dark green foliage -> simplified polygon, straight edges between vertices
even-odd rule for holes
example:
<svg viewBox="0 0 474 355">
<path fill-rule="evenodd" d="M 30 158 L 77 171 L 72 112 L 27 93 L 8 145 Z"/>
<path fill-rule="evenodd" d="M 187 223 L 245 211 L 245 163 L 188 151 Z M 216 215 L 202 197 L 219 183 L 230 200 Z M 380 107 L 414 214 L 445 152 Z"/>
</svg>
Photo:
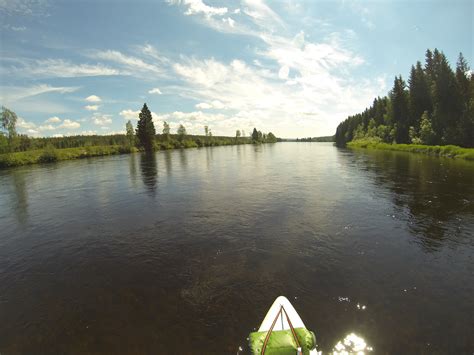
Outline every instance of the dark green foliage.
<svg viewBox="0 0 474 355">
<path fill-rule="evenodd" d="M 409 120 L 408 97 L 408 93 L 405 89 L 405 83 L 400 75 L 397 79 L 397 76 L 394 81 L 394 86 L 390 94 L 391 104 L 392 102 L 391 117 L 392 121 L 397 123 L 396 135 L 395 138 L 397 143 L 409 143 Z"/>
<path fill-rule="evenodd" d="M 138 140 L 139 147 L 143 147 L 146 151 L 150 151 L 154 149 L 154 142 L 156 133 L 152 118 L 151 112 L 150 111 L 145 103 L 139 115 L 139 120 L 137 126 L 136 133 Z"/>
<path fill-rule="evenodd" d="M 277 138 L 275 136 L 272 132 L 269 132 L 266 136 L 266 142 L 269 143 L 273 143 L 277 142 Z"/>
<path fill-rule="evenodd" d="M 335 140 L 335 136 L 323 136 L 321 137 L 312 137 L 302 138 L 298 138 L 297 141 L 302 142 L 334 142 Z"/>
<path fill-rule="evenodd" d="M 432 112 L 432 107 L 430 90 L 427 77 L 424 72 L 421 64 L 418 60 L 416 67 L 412 66 L 409 81 L 409 93 L 410 103 L 409 101 L 410 119 L 409 126 L 415 127 L 415 131 L 418 131 L 420 126 L 420 119 L 424 111 Z"/>
<path fill-rule="evenodd" d="M 55 148 L 51 145 L 48 145 L 43 151 L 38 160 L 38 162 L 43 163 L 47 163 L 54 162 L 58 160 L 58 155 Z"/>
<path fill-rule="evenodd" d="M 252 141 L 255 143 L 259 142 L 258 141 L 258 132 L 256 128 L 254 128 L 252 134 Z"/>
<path fill-rule="evenodd" d="M 383 98 L 376 98 L 371 106 L 363 112 L 349 117 L 337 127 L 335 138 L 337 146 L 344 146 L 352 140 L 373 138 L 386 143 L 454 144 L 464 147 L 474 147 L 474 79 L 470 72 L 468 64 L 460 53 L 455 73 L 451 68 L 444 54 L 436 49 L 426 51 L 424 69 L 419 61 L 411 68 L 408 91 L 401 76 L 395 78 L 393 87 L 388 96 Z"/>
</svg>

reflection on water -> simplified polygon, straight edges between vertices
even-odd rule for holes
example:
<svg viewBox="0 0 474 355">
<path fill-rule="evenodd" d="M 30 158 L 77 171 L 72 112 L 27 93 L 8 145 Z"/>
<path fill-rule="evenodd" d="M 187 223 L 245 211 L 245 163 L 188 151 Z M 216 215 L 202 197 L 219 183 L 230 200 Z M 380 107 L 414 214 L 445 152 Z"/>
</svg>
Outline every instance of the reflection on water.
<svg viewBox="0 0 474 355">
<path fill-rule="evenodd" d="M 407 153 L 381 152 L 369 152 L 357 156 L 357 164 L 368 172 L 374 173 L 373 177 L 377 185 L 382 185 L 391 191 L 390 195 L 395 206 L 394 213 L 390 217 L 404 220 L 407 226 L 418 239 L 419 243 L 429 252 L 439 250 L 445 240 L 468 241 L 472 235 L 472 227 L 468 224 L 464 223 L 464 219 L 474 216 L 474 201 L 468 192 L 470 187 L 474 186 L 474 163 L 460 160 L 433 158 L 417 155 L 407 155 Z"/>
<path fill-rule="evenodd" d="M 167 150 L 162 153 L 164 157 L 164 159 L 166 170 L 167 175 L 170 176 L 172 175 L 172 155 L 171 157 L 172 152 L 169 150 Z"/>
<path fill-rule="evenodd" d="M 132 182 L 133 186 L 135 186 L 136 188 L 137 178 L 137 168 L 136 155 L 138 154 L 133 153 L 129 155 L 129 172 L 130 178 Z"/>
<path fill-rule="evenodd" d="M 360 336 L 353 333 L 349 333 L 344 339 L 339 341 L 334 347 L 330 355 L 363 355 L 374 350 L 372 347 L 367 345 L 366 341 Z"/>
<path fill-rule="evenodd" d="M 14 193 L 14 197 L 12 202 L 12 206 L 15 213 L 20 224 L 25 225 L 27 221 L 28 217 L 28 197 L 26 177 L 26 171 L 18 169 L 14 170 L 11 176 L 13 183 Z"/>
<path fill-rule="evenodd" d="M 472 312 L 474 308 L 474 257 L 474 164 L 394 152 L 358 153 L 319 143 L 280 143 L 273 145 L 204 148 L 106 157 L 57 163 L 53 166 L 0 170 L 0 354 L 73 353 L 112 353 L 116 354 L 161 353 L 179 353 L 233 354 L 252 330 L 257 327 L 277 296 L 284 295 L 289 298 L 308 327 L 316 333 L 319 352 L 345 351 L 350 347 L 383 354 L 468 353 L 474 348 Z"/>
<path fill-rule="evenodd" d="M 156 189 L 156 187 L 158 180 L 158 174 L 156 157 L 155 153 L 146 152 L 146 153 L 141 154 L 140 159 L 140 166 L 142 179 L 144 184 L 149 192 L 154 193 Z"/>
</svg>

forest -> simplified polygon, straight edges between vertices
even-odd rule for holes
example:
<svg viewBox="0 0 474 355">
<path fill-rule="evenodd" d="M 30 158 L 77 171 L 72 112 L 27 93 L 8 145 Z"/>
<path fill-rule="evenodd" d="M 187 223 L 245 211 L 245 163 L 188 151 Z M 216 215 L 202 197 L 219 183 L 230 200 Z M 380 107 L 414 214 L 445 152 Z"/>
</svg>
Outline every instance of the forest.
<svg viewBox="0 0 474 355">
<path fill-rule="evenodd" d="M 474 79 L 467 62 L 460 52 L 455 70 L 452 69 L 444 53 L 435 48 L 432 52 L 429 48 L 425 54 L 425 61 L 424 65 L 419 61 L 411 67 L 407 84 L 401 75 L 395 77 L 393 87 L 387 96 L 375 98 L 372 105 L 361 113 L 350 116 L 337 127 L 335 138 L 337 146 L 343 147 L 352 141 L 363 141 L 387 143 L 427 145 L 454 145 L 467 148 L 474 147 Z"/>
</svg>

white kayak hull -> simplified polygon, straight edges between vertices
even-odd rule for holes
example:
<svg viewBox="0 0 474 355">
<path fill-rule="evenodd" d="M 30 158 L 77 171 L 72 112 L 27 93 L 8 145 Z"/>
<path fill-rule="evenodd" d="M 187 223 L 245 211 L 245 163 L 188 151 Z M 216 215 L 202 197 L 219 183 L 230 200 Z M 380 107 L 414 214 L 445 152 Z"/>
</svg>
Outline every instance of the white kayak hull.
<svg viewBox="0 0 474 355">
<path fill-rule="evenodd" d="M 273 331 L 284 330 L 290 330 L 291 328 L 289 324 L 285 315 L 280 311 L 282 306 L 285 310 L 287 315 L 291 322 L 293 328 L 306 328 L 301 318 L 298 314 L 293 306 L 287 298 L 283 296 L 279 296 L 274 302 L 267 313 L 258 330 L 260 332 L 269 331 L 273 323 L 279 312 L 280 314 L 273 328 Z M 309 355 L 322 355 L 315 348 L 309 351 Z"/>
<path fill-rule="evenodd" d="M 287 298 L 283 296 L 279 296 L 274 302 L 267 313 L 265 317 L 258 330 L 260 332 L 269 330 L 278 313 L 280 312 L 281 306 L 283 306 L 292 324 L 293 328 L 306 328 L 303 322 L 298 314 L 292 305 Z M 289 330 L 290 326 L 282 311 L 273 329 L 274 331 L 283 330 Z"/>
</svg>

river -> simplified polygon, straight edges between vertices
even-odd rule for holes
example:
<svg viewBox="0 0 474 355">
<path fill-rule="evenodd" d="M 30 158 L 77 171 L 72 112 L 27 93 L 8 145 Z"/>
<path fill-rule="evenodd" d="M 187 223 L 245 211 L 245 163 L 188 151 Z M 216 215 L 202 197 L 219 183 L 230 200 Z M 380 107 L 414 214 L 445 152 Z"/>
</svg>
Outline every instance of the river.
<svg viewBox="0 0 474 355">
<path fill-rule="evenodd" d="M 128 354 L 174 353 L 185 354 L 234 354 L 245 345 L 248 333 L 258 326 L 277 295 L 287 295 L 307 326 L 316 333 L 319 350 L 328 355 L 348 334 L 356 334 L 366 345 L 366 353 L 395 354 L 473 353 L 474 345 L 474 163 L 406 153 L 339 149 L 328 143 L 285 143 L 163 151 L 151 155 L 137 154 L 96 158 L 0 170 L 0 354 L 72 354 L 95 353 Z"/>
</svg>

